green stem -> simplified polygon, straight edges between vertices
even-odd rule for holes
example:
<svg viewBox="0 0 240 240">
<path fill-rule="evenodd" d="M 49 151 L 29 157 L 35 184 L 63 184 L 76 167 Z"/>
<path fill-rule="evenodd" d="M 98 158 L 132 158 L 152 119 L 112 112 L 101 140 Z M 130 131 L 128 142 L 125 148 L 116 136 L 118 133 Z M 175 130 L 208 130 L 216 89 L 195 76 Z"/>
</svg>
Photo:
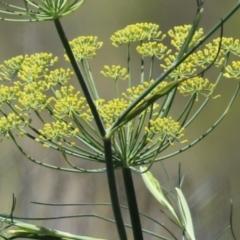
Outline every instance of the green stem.
<svg viewBox="0 0 240 240">
<path fill-rule="evenodd" d="M 132 226 L 134 238 L 134 240 L 143 240 L 143 237 L 141 223 L 139 215 L 138 207 L 136 197 L 132 175 L 131 170 L 128 168 L 123 168 L 122 171 L 127 198 Z"/>
<path fill-rule="evenodd" d="M 153 79 L 152 78 L 153 72 L 154 60 L 154 56 L 152 56 L 150 62 L 150 67 L 149 76 L 149 80 Z"/>
<path fill-rule="evenodd" d="M 117 190 L 116 182 L 115 177 L 113 163 L 112 148 L 111 139 L 105 139 L 104 142 L 104 146 L 106 162 L 107 174 L 109 189 L 110 196 L 112 204 L 113 211 L 116 222 L 117 227 L 120 240 L 127 240 L 127 237 L 121 212 L 118 195 Z"/>
<path fill-rule="evenodd" d="M 59 19 L 55 19 L 54 22 L 56 29 L 63 45 L 70 61 L 78 80 L 86 98 L 88 104 L 94 117 L 95 121 L 101 135 L 102 136 L 106 135 L 105 134 L 105 129 L 94 102 L 89 90 L 84 79 L 81 71 L 77 63 L 66 36 Z"/>
<path fill-rule="evenodd" d="M 128 81 L 128 87 L 131 88 L 132 84 L 131 74 L 130 69 L 130 42 L 127 46 L 127 71 L 129 76 Z"/>
<path fill-rule="evenodd" d="M 141 71 L 141 85 L 144 81 L 144 57 L 141 57 L 141 69 L 140 67 Z M 150 79 L 149 78 L 149 80 L 150 80 Z"/>
<path fill-rule="evenodd" d="M 117 78 L 115 81 L 115 90 L 117 98 L 120 98 L 119 89 L 119 83 Z"/>
<path fill-rule="evenodd" d="M 191 28 L 184 42 L 183 46 L 182 46 L 178 55 L 175 61 L 178 62 L 176 61 L 180 60 L 187 51 L 194 35 L 199 25 L 203 10 L 203 8 L 199 8 L 198 10 L 195 18 Z"/>
<path fill-rule="evenodd" d="M 93 115 L 97 126 L 102 137 L 106 135 L 105 129 L 96 107 L 87 86 L 80 69 L 77 63 L 66 36 L 59 19 L 54 19 L 54 23 L 58 33 L 66 52 L 80 84 Z M 127 237 L 122 217 L 118 198 L 116 182 L 114 172 L 111 145 L 111 139 L 104 139 L 104 146 L 107 172 L 109 188 L 113 210 L 119 235 L 121 240 L 127 240 Z"/>
<path fill-rule="evenodd" d="M 95 99 L 99 99 L 99 97 L 95 84 L 91 70 L 89 63 L 87 59 L 83 59 L 82 62 L 83 70 L 84 68 L 85 72 L 89 85 L 90 89 L 91 87 L 92 94 L 93 94 Z"/>
</svg>

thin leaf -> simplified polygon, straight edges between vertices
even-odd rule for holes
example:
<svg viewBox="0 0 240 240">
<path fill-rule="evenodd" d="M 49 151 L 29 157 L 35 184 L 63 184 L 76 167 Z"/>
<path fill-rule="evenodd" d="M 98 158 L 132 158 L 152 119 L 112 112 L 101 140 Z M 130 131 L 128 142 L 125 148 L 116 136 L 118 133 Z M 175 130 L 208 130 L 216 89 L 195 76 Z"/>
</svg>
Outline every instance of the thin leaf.
<svg viewBox="0 0 240 240">
<path fill-rule="evenodd" d="M 183 222 L 185 227 L 186 232 L 188 236 L 187 236 L 189 240 L 195 240 L 195 236 L 194 231 L 191 214 L 186 200 L 183 194 L 181 189 L 179 188 L 175 188 L 177 193 L 179 206 L 182 217 Z"/>
<path fill-rule="evenodd" d="M 161 189 L 160 184 L 156 178 L 152 175 L 150 171 L 148 171 L 144 173 L 143 172 L 142 177 L 144 182 L 146 186 L 151 193 L 162 206 L 170 211 L 170 212 L 177 221 L 180 227 L 181 226 L 182 228 L 182 224 L 174 209 L 165 196 L 162 190 Z M 142 172 L 146 170 L 148 168 L 141 166 L 140 169 Z"/>
</svg>

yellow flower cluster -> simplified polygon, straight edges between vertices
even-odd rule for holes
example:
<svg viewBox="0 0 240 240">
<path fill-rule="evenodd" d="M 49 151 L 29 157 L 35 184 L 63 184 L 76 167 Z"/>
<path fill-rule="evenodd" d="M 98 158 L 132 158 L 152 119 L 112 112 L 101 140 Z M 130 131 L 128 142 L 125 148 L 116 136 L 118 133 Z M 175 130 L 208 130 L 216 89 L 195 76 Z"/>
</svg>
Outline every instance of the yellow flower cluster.
<svg viewBox="0 0 240 240">
<path fill-rule="evenodd" d="M 53 66 L 57 61 L 59 59 L 48 53 L 38 53 L 31 55 L 19 56 L 4 62 L 0 67 L 0 75 L 3 80 L 12 81 L 15 76 L 16 80 L 12 83 L 12 86 L 0 86 L 0 105 L 4 102 L 9 102 L 15 98 L 18 102 L 15 106 L 18 111 L 23 111 L 32 109 L 35 110 L 42 110 L 49 106 L 49 101 L 46 94 L 44 92 L 57 85 L 58 84 L 63 85 L 67 83 L 73 75 L 73 72 L 69 69 L 62 69 L 62 68 L 51 71 L 50 72 L 48 68 Z"/>
<path fill-rule="evenodd" d="M 53 87 L 58 84 L 65 85 L 66 85 L 71 78 L 74 74 L 70 69 L 66 69 L 60 68 L 61 69 L 56 69 L 52 71 L 50 71 L 48 75 L 45 75 L 45 79 L 43 81 L 47 86 L 47 88 L 52 87 Z"/>
<path fill-rule="evenodd" d="M 13 80 L 13 79 L 16 75 L 24 84 L 33 82 L 38 80 L 45 75 L 48 70 L 47 68 L 54 65 L 57 61 L 58 59 L 57 57 L 53 57 L 52 54 L 44 53 L 37 53 L 32 55 L 18 56 L 6 61 L 1 65 L 0 66 L 0 73 L 1 79 L 9 81 Z"/>
<path fill-rule="evenodd" d="M 229 78 L 240 79 L 240 61 L 233 61 L 231 65 L 226 66 L 226 69 L 225 67 L 226 72 L 224 74 L 225 77 Z"/>
<path fill-rule="evenodd" d="M 95 36 L 83 36 L 76 38 L 69 42 L 72 49 L 74 55 L 77 61 L 79 62 L 83 59 L 87 59 L 92 58 L 96 56 L 96 50 L 102 47 L 103 43 L 103 42 L 98 41 L 98 38 Z M 68 62 L 69 60 L 68 58 L 65 54 L 65 58 Z"/>
<path fill-rule="evenodd" d="M 195 77 L 182 82 L 181 84 L 178 88 L 179 92 L 185 96 L 196 94 L 196 101 L 198 101 L 198 94 L 200 94 L 206 97 L 212 96 L 211 95 L 216 86 L 215 84 L 209 83 L 209 80 L 205 78 L 205 79 L 201 77 Z"/>
<path fill-rule="evenodd" d="M 167 47 L 161 43 L 157 43 L 156 41 L 152 42 L 144 43 L 142 45 L 137 47 L 136 49 L 141 56 L 146 57 L 152 57 L 154 56 L 158 58 L 158 59 L 162 59 L 162 58 L 167 55 L 172 51 L 170 50 L 167 51 Z"/>
<path fill-rule="evenodd" d="M 212 46 L 212 44 L 208 44 L 205 49 L 197 51 L 197 52 L 191 55 L 191 57 L 193 65 L 203 67 L 201 68 L 205 68 L 214 62 L 214 65 L 218 67 L 219 66 L 221 65 L 224 59 L 225 58 L 221 58 L 221 51 L 218 55 L 218 50 L 217 48 Z"/>
<path fill-rule="evenodd" d="M 172 71 L 169 75 L 171 78 L 176 79 L 187 78 L 192 76 L 197 70 L 195 67 L 194 61 L 193 61 L 191 56 L 190 56 L 182 63 Z M 164 58 L 165 64 L 160 64 L 161 67 L 165 70 L 167 70 L 174 62 L 176 58 L 176 56 L 174 55 L 169 55 L 168 57 Z"/>
<path fill-rule="evenodd" d="M 48 104 L 47 97 L 43 92 L 45 90 L 44 87 L 35 82 L 31 82 L 33 83 L 28 83 L 28 84 L 24 86 L 23 91 L 21 91 L 17 94 L 19 95 L 18 99 L 19 103 L 23 106 L 23 108 L 16 106 L 17 109 L 21 111 L 28 110 L 38 110 L 38 109 L 42 110 L 46 108 Z"/>
<path fill-rule="evenodd" d="M 37 138 L 35 140 L 39 142 L 44 143 L 44 146 L 48 146 L 46 142 L 50 141 L 57 142 L 58 145 L 62 145 L 62 141 L 64 141 L 64 138 L 68 137 L 73 137 L 77 135 L 79 131 L 77 128 L 73 128 L 72 123 L 68 123 L 61 121 L 56 121 L 51 124 L 49 123 L 44 124 L 43 130 L 39 130 L 39 131 L 41 135 Z"/>
<path fill-rule="evenodd" d="M 38 67 L 43 69 L 43 70 L 48 67 L 53 66 L 54 66 L 57 61 L 58 61 L 58 57 L 53 57 L 53 54 L 49 53 L 38 53 L 28 56 L 27 54 L 24 58 L 23 67 L 30 67 L 28 68 L 34 67 Z"/>
<path fill-rule="evenodd" d="M 159 25 L 151 23 L 138 23 L 136 24 L 129 25 L 123 29 L 116 32 L 110 37 L 110 39 L 112 43 L 115 47 L 118 47 L 123 44 L 128 44 L 132 42 L 142 41 L 145 40 L 161 40 L 166 36 L 164 35 L 159 39 L 159 38 L 162 33 L 162 32 L 158 30 L 159 26 Z"/>
<path fill-rule="evenodd" d="M 99 112 L 100 116 L 101 116 L 106 127 L 109 128 L 120 115 L 128 106 L 130 104 L 125 100 L 121 98 L 116 98 L 105 103 L 105 100 L 101 99 L 97 100 L 96 103 L 97 109 Z"/>
<path fill-rule="evenodd" d="M 20 70 L 24 60 L 24 57 L 22 56 L 19 56 L 12 58 L 9 60 L 4 61 L 4 63 L 0 65 L 0 80 L 11 81 L 17 74 L 19 70 Z"/>
<path fill-rule="evenodd" d="M 129 88 L 125 91 L 128 93 L 123 93 L 122 95 L 126 98 L 127 98 L 129 102 L 133 102 L 135 99 L 139 97 L 141 93 L 145 90 L 151 85 L 154 83 L 154 80 L 149 80 L 151 81 L 146 81 L 141 84 L 137 85 L 139 86 Z M 163 81 L 151 92 L 145 97 L 148 97 L 155 94 L 156 93 L 161 89 L 167 85 L 167 82 Z"/>
<path fill-rule="evenodd" d="M 231 53 L 237 56 L 240 56 L 240 40 L 238 39 L 229 38 L 225 37 L 222 37 L 221 45 L 221 49 L 223 52 L 223 54 Z M 219 38 L 213 40 L 213 45 L 215 45 L 215 48 L 218 48 L 221 39 Z"/>
<path fill-rule="evenodd" d="M 0 85 L 0 106 L 5 102 L 11 103 L 12 100 L 16 99 L 19 95 L 19 90 L 20 90 L 18 86 L 14 85 L 15 86 L 10 86 Z"/>
<path fill-rule="evenodd" d="M 14 113 L 11 113 L 8 115 L 0 118 L 0 136 L 2 137 L 7 136 L 5 137 L 9 137 L 9 132 L 12 130 L 16 129 L 20 130 L 20 135 L 23 135 L 24 133 L 23 128 L 29 124 L 29 122 L 27 121 L 23 121 L 21 117 L 22 116 L 19 116 Z"/>
<path fill-rule="evenodd" d="M 104 71 L 101 71 L 101 75 L 102 74 L 106 77 L 107 77 L 111 78 L 115 80 L 119 79 L 119 78 L 124 80 L 129 78 L 129 75 L 127 73 L 127 69 L 125 68 L 123 68 L 119 65 L 112 65 L 111 67 L 106 65 L 104 67 Z"/>
<path fill-rule="evenodd" d="M 162 142 L 163 141 L 168 141 L 172 146 L 174 140 L 179 140 L 183 135 L 184 128 L 181 128 L 180 124 L 172 119 L 171 117 L 167 118 L 162 118 L 150 119 L 149 124 L 149 126 L 146 126 L 145 129 L 146 133 L 148 133 L 149 135 L 155 135 L 156 133 L 156 140 L 153 140 L 151 137 L 148 140 L 151 142 L 158 141 Z"/>
<path fill-rule="evenodd" d="M 27 83 L 35 82 L 39 80 L 45 75 L 46 75 L 48 71 L 48 67 L 52 66 L 57 62 L 58 58 L 53 56 L 52 54 L 44 53 L 38 53 L 28 56 L 27 54 L 24 58 L 24 59 L 23 63 L 18 73 L 18 77 L 26 84 Z"/>
<path fill-rule="evenodd" d="M 190 25 L 184 25 L 182 26 L 176 26 L 172 29 L 168 31 L 169 36 L 171 37 L 171 44 L 178 50 L 180 50 L 183 45 L 186 38 L 192 26 Z M 201 27 L 200 29 L 196 31 L 193 37 L 189 46 L 190 46 L 194 45 L 200 41 L 203 35 L 203 30 Z"/>
<path fill-rule="evenodd" d="M 49 98 L 49 101 L 53 101 L 55 102 L 53 110 L 53 113 L 56 118 L 61 119 L 67 116 L 72 118 L 73 114 L 75 114 L 79 116 L 83 119 L 88 120 L 90 119 L 90 115 L 86 114 L 85 107 L 85 101 L 86 101 L 84 97 L 80 97 L 80 92 L 74 93 L 74 89 L 73 85 L 68 87 L 64 86 L 60 90 L 56 90 L 55 95 L 55 97 L 53 97 Z"/>
<path fill-rule="evenodd" d="M 18 74 L 18 78 L 24 83 L 22 84 L 26 84 L 38 81 L 40 78 L 44 76 L 45 72 L 44 73 L 42 67 L 32 66 L 22 66 L 22 68 L 19 72 Z"/>
</svg>

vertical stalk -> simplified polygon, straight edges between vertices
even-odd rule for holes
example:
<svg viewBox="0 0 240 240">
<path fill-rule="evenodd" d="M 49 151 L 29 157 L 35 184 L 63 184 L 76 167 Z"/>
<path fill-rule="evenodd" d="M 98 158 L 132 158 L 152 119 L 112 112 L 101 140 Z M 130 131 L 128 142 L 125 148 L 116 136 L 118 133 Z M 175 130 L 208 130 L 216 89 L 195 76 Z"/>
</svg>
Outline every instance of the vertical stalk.
<svg viewBox="0 0 240 240">
<path fill-rule="evenodd" d="M 132 175 L 131 170 L 128 168 L 123 168 L 122 170 L 127 198 L 129 210 L 132 226 L 133 233 L 134 237 L 134 240 L 143 240 L 143 237 L 141 223 L 139 215 L 138 207 L 136 197 Z"/>
<path fill-rule="evenodd" d="M 111 139 L 104 139 L 104 146 L 106 162 L 107 174 L 109 189 L 112 205 L 114 215 L 116 222 L 117 227 L 120 239 L 121 240 L 127 240 L 127 237 L 124 224 L 122 217 L 119 201 L 118 196 L 116 182 L 114 172 L 113 162 L 112 155 L 112 150 Z"/>
<path fill-rule="evenodd" d="M 127 48 L 127 72 L 129 76 L 128 83 L 128 87 L 131 88 L 132 86 L 132 81 L 131 76 L 132 78 L 130 70 L 130 43 L 128 43 Z"/>
<path fill-rule="evenodd" d="M 115 177 L 113 163 L 112 152 L 111 139 L 109 138 L 104 140 L 104 146 L 106 165 L 108 181 L 110 196 L 112 204 L 113 211 L 120 240 L 127 240 L 127 237 L 119 203 L 117 189 Z M 91 110 L 98 128 L 100 133 L 103 138 L 106 134 L 105 128 L 103 124 L 87 86 L 80 69 L 77 63 L 66 36 L 59 19 L 55 19 L 54 22 L 56 28 L 62 43 L 64 47 L 72 66 L 86 98 L 88 104 Z"/>
</svg>

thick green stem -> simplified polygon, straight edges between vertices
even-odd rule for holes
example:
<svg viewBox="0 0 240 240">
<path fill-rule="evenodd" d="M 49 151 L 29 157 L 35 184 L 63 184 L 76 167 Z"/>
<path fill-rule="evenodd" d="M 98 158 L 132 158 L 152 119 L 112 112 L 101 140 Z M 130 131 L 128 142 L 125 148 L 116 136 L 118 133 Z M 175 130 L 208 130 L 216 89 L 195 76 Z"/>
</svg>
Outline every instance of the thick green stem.
<svg viewBox="0 0 240 240">
<path fill-rule="evenodd" d="M 111 139 L 105 139 L 104 142 L 104 146 L 106 162 L 107 174 L 109 188 L 110 196 L 112 204 L 113 211 L 116 222 L 117 227 L 120 239 L 121 240 L 127 240 L 127 237 L 124 224 L 122 217 L 119 200 L 118 196 L 116 183 L 114 171 L 112 153 L 112 148 Z"/>
<path fill-rule="evenodd" d="M 56 28 L 59 36 L 67 54 L 75 73 L 86 98 L 88 104 L 94 117 L 95 121 L 101 135 L 101 136 L 105 136 L 105 129 L 101 119 L 99 115 L 95 105 L 92 97 L 84 79 L 80 68 L 79 67 L 77 62 L 72 51 L 67 38 L 61 24 L 59 19 L 55 19 L 54 22 Z"/>
<path fill-rule="evenodd" d="M 107 173 L 109 188 L 110 195 L 114 214 L 119 235 L 121 240 L 127 240 L 127 237 L 122 216 L 119 202 L 118 198 L 116 182 L 114 172 L 113 161 L 112 157 L 111 140 L 106 138 L 104 141 L 104 146 L 106 162 Z M 81 86 L 89 106 L 91 110 L 95 120 L 100 133 L 103 138 L 105 135 L 105 129 L 101 119 L 92 98 L 87 86 L 80 69 L 77 63 L 68 41 L 61 24 L 59 19 L 54 20 L 55 26 L 69 59 L 74 70 L 78 80 Z"/>
<path fill-rule="evenodd" d="M 141 223 L 139 215 L 138 207 L 136 197 L 136 195 L 133 182 L 131 170 L 128 168 L 123 168 L 122 170 L 124 181 L 127 198 L 129 210 L 132 226 L 134 238 L 134 240 L 143 240 L 143 237 Z"/>
</svg>

